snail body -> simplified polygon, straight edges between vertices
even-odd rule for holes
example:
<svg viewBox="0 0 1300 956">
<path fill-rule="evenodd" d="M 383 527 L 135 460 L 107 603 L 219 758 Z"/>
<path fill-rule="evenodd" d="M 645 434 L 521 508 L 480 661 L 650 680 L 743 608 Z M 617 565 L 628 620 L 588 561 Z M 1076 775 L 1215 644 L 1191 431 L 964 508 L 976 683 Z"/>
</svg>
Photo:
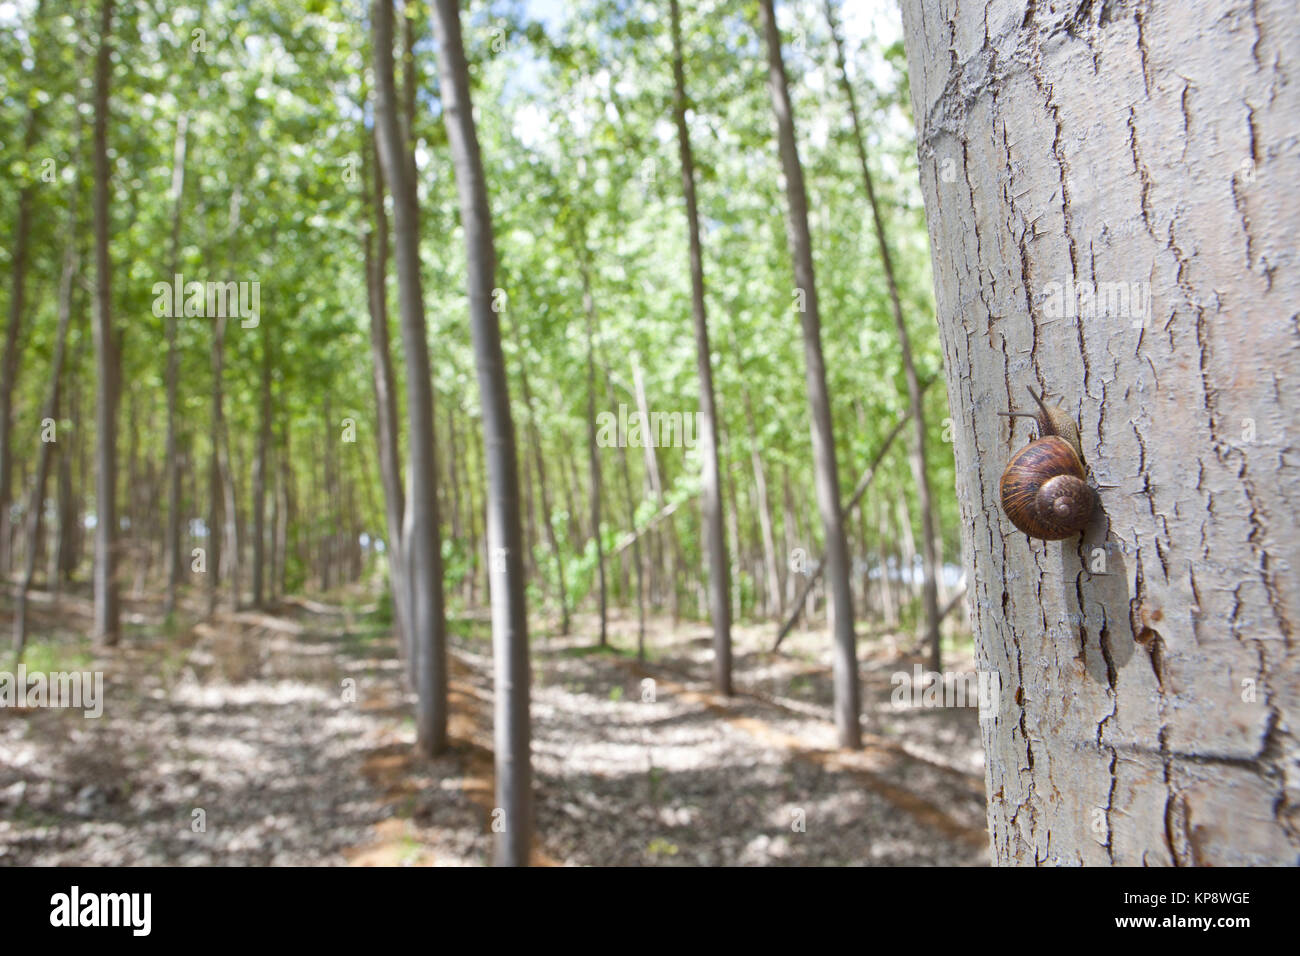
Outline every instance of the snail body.
<svg viewBox="0 0 1300 956">
<path fill-rule="evenodd" d="M 1031 388 L 1030 393 L 1040 407 L 1038 413 L 1012 412 L 999 414 L 1010 417 L 1034 417 L 1038 424 L 1039 437 L 1012 455 L 1000 479 L 1001 507 L 1014 525 L 1027 535 L 1045 540 L 1061 540 L 1082 532 L 1088 523 L 1096 506 L 1096 492 L 1087 482 L 1083 465 L 1077 425 L 1064 410 L 1046 405 L 1042 396 L 1034 394 Z"/>
</svg>

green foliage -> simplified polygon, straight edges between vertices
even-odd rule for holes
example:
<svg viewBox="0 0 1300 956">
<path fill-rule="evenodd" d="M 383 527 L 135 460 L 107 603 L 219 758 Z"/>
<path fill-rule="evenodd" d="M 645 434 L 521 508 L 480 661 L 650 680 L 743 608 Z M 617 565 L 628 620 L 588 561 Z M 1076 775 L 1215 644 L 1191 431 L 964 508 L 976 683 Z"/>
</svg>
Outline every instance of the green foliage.
<svg viewBox="0 0 1300 956">
<path fill-rule="evenodd" d="M 261 323 L 227 327 L 223 383 L 236 500 L 246 522 L 260 418 L 259 371 L 264 352 L 273 356 L 273 444 L 291 466 L 272 460 L 272 478 L 287 509 L 283 581 L 286 592 L 318 587 L 322 542 L 360 529 L 373 538 L 388 538 L 378 460 L 362 235 L 373 228 L 369 26 L 365 4 L 278 0 L 254 6 L 219 0 L 201 9 L 146 3 L 117 8 L 111 118 L 113 315 L 122 335 L 123 441 L 133 441 L 146 504 L 162 500 L 158 462 L 165 423 L 165 318 L 153 314 L 153 284 L 170 279 L 171 181 L 177 121 L 190 122 L 176 267 L 189 280 L 260 280 Z M 558 605 L 560 574 L 542 525 L 554 527 L 569 607 L 594 599 L 597 554 L 588 524 L 585 268 L 595 315 L 596 412 L 636 409 L 638 376 L 651 410 L 692 414 L 698 406 L 685 221 L 671 103 L 666 4 L 577 0 L 539 21 L 532 5 L 473 3 L 463 16 L 497 243 L 502 325 L 522 473 L 535 486 L 530 603 Z M 766 474 L 780 565 L 787 539 L 813 553 L 818 543 L 786 525 L 785 492 L 802 527 L 817 529 L 803 364 L 766 75 L 752 4 L 683 3 L 688 120 L 696 156 L 708 312 L 721 434 L 721 465 L 745 554 L 759 550 L 751 452 L 756 451 Z M 820 1 L 779 3 L 787 57 L 809 194 L 828 371 L 844 496 L 908 403 L 874 232 Z M 0 32 L 0 209 L 11 218 L 21 189 L 31 187 L 34 211 L 23 353 L 14 401 L 14 458 L 31 459 L 52 345 L 62 246 L 76 242 L 89 281 L 89 70 L 98 36 L 92 6 L 45 4 L 15 7 Z M 464 283 L 465 257 L 428 19 L 416 18 L 414 120 L 426 301 L 437 408 L 445 587 L 453 605 L 474 584 L 486 600 L 482 518 L 485 478 Z M 856 29 L 847 47 L 921 380 L 925 380 L 930 472 L 945 552 L 958 553 L 954 463 L 943 433 L 946 405 L 901 41 Z M 604 504 L 600 536 L 607 555 L 669 505 L 678 510 L 639 541 L 648 550 L 658 534 L 674 534 L 688 580 L 704 566 L 698 512 L 699 463 L 689 448 L 657 448 L 662 498 L 652 490 L 645 450 L 627 448 L 629 502 L 618 448 L 599 448 Z M 180 382 L 177 415 L 186 456 L 186 518 L 206 515 L 214 321 L 196 317 L 179 320 Z M 89 301 L 81 281 L 75 287 L 59 446 L 85 450 L 93 438 Z M 921 533 L 901 438 L 865 504 L 907 502 L 916 537 Z M 528 424 L 535 424 L 547 473 L 550 514 L 542 514 Z M 760 598 L 751 566 L 734 569 L 743 612 L 751 613 Z M 393 335 L 399 419 L 405 400 L 400 336 Z M 626 547 L 611 559 L 610 582 L 619 581 L 634 551 Z M 66 210 L 75 198 L 83 228 L 67 230 Z M 356 443 L 338 440 L 343 418 L 356 422 Z M 854 551 L 877 548 L 875 523 Z M 55 182 L 41 181 L 42 159 L 54 160 Z M 72 479 L 80 487 L 94 476 L 78 462 Z M 9 243 L 0 249 L 0 274 L 11 272 Z M 37 118 L 32 148 L 23 143 L 29 117 Z M 532 402 L 524 405 L 520 375 L 527 370 Z"/>
</svg>

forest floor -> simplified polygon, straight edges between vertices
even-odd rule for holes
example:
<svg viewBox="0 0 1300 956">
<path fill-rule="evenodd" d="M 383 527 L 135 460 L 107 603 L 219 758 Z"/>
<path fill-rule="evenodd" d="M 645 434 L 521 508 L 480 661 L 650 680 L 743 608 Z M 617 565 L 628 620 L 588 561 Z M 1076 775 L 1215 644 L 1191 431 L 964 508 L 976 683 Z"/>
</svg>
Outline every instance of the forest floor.
<svg viewBox="0 0 1300 956">
<path fill-rule="evenodd" d="M 491 643 L 486 620 L 456 619 L 452 628 L 450 751 L 434 761 L 416 757 L 410 697 L 403 690 L 392 638 L 371 608 L 288 601 L 273 614 L 238 613 L 164 634 L 157 603 L 124 601 L 124 634 L 118 649 L 98 654 L 85 642 L 91 607 L 85 596 L 66 595 L 57 608 L 37 594 L 31 612 L 38 641 L 28 652 L 27 670 L 103 670 L 105 709 L 97 720 L 67 708 L 0 709 L 0 865 L 480 865 L 490 860 L 493 797 Z M 825 633 L 795 633 L 772 655 L 772 624 L 735 628 L 735 697 L 721 698 L 709 693 L 709 627 L 654 618 L 649 624 L 646 663 L 635 660 L 636 620 L 613 618 L 608 649 L 594 648 L 595 618 L 581 614 L 570 637 L 534 637 L 532 710 L 536 810 L 535 863 L 557 865 L 983 865 L 988 863 L 982 753 L 974 708 L 894 708 L 890 676 L 918 664 L 885 637 L 860 641 L 865 738 L 863 751 L 850 753 L 835 747 Z M 0 634 L 8 634 L 11 607 L 0 600 Z M 947 667 L 967 671 L 973 663 L 957 654 Z"/>
</svg>

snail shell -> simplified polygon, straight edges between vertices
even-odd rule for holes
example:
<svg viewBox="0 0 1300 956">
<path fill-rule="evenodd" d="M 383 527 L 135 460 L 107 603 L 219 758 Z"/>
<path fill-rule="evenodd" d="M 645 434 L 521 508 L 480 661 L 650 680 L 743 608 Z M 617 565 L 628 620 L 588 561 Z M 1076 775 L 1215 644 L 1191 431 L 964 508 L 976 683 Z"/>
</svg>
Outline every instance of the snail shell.
<svg viewBox="0 0 1300 956">
<path fill-rule="evenodd" d="M 1086 527 L 1096 505 L 1096 492 L 1088 485 L 1079 450 L 1077 426 L 1062 409 L 1047 406 L 1031 389 L 1031 394 L 1039 405 L 1040 413 L 1033 415 L 1039 424 L 1039 437 L 1015 453 L 1007 464 L 1000 481 L 1001 507 L 1014 525 L 1027 535 L 1045 540 L 1061 540 L 1079 533 Z"/>
</svg>

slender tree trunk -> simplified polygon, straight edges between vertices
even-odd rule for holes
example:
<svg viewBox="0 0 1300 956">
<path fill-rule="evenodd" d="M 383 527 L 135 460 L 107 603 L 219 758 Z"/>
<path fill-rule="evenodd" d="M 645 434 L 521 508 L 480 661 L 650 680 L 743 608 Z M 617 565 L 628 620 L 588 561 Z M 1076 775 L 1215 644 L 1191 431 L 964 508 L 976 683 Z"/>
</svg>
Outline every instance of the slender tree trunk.
<svg viewBox="0 0 1300 956">
<path fill-rule="evenodd" d="M 337 525 L 337 481 L 336 477 L 337 457 L 332 451 L 335 436 L 330 396 L 327 391 L 324 400 L 322 414 L 322 428 L 320 449 L 321 457 L 322 492 L 320 506 L 316 513 L 323 516 L 318 544 L 318 559 L 321 572 L 321 587 L 326 593 L 334 586 L 335 552 Z"/>
<path fill-rule="evenodd" d="M 98 371 L 96 417 L 97 440 L 94 593 L 94 640 L 103 647 L 116 645 L 119 635 L 119 600 L 115 574 L 117 523 L 116 494 L 116 439 L 120 357 L 112 323 L 109 242 L 110 229 L 109 208 L 111 186 L 107 139 L 109 96 L 112 70 L 110 40 L 113 15 L 113 0 L 102 0 L 95 80 L 94 158 L 95 176 L 93 200 L 96 268 L 94 338 Z"/>
<path fill-rule="evenodd" d="M 49 589 L 57 596 L 61 593 L 63 583 L 70 575 L 71 556 L 75 549 L 74 536 L 76 528 L 72 482 L 72 455 L 66 445 L 58 452 L 57 489 L 57 531 L 54 535 L 47 572 Z M 70 393 L 73 378 L 70 367 L 68 375 Z M 72 368 L 77 366 L 74 360 Z M 77 433 L 74 428 L 74 440 Z"/>
<path fill-rule="evenodd" d="M 384 208 L 384 186 L 382 172 L 376 160 L 372 201 L 375 228 L 366 230 L 364 242 L 365 262 L 369 306 L 372 379 L 375 399 L 377 451 L 384 493 L 387 536 L 386 556 L 393 602 L 395 628 L 407 675 L 414 688 L 415 673 L 410 628 L 410 597 L 407 587 L 402 530 L 405 508 L 399 446 L 399 431 L 395 381 L 391 356 L 386 286 L 388 267 L 388 223 Z M 369 138 L 364 148 L 368 152 L 376 146 Z"/>
<path fill-rule="evenodd" d="M 281 595 L 279 588 L 280 577 L 278 535 L 281 506 L 281 474 L 278 459 L 282 452 L 273 452 L 268 462 L 269 497 L 270 497 L 267 533 L 267 567 L 266 601 L 273 606 L 278 602 Z"/>
<path fill-rule="evenodd" d="M 209 472 L 208 552 L 206 556 L 206 572 L 208 576 L 208 615 L 215 614 L 220 593 L 224 552 L 224 495 L 222 483 L 221 453 L 223 354 L 226 319 L 218 316 L 214 329 L 211 350 L 212 387 Z"/>
<path fill-rule="evenodd" d="M 529 385 L 526 368 L 521 358 L 520 376 L 522 395 L 524 400 L 539 492 L 541 500 L 542 516 L 549 547 L 555 560 L 558 584 L 558 594 L 561 616 L 560 635 L 568 635 L 570 628 L 570 617 L 565 572 L 564 556 L 558 542 L 553 520 L 540 433 L 536 423 L 536 407 Z"/>
<path fill-rule="evenodd" d="M 744 388 L 742 393 L 755 487 L 755 495 L 762 538 L 764 564 L 767 589 L 767 610 L 769 614 L 779 615 L 782 609 L 782 583 L 775 545 L 774 526 L 764 467 L 762 463 L 749 390 Z"/>
<path fill-rule="evenodd" d="M 252 491 L 253 506 L 252 559 L 252 598 L 254 607 L 259 609 L 264 606 L 265 594 L 266 497 L 268 461 L 271 438 L 272 396 L 272 344 L 270 340 L 269 330 L 263 330 L 261 346 L 260 423 L 254 467 Z"/>
<path fill-rule="evenodd" d="M 591 528 L 596 550 L 599 594 L 599 646 L 607 646 L 607 594 L 605 557 L 601 535 L 601 477 L 597 439 L 596 416 L 596 377 L 594 351 L 595 325 L 595 307 L 591 291 L 584 234 L 579 240 L 581 247 L 579 252 L 583 292 L 583 308 L 586 319 L 587 369 L 587 403 Z"/>
<path fill-rule="evenodd" d="M 394 242 L 405 358 L 409 433 L 408 493 L 403 538 L 411 603 L 412 640 L 417 668 L 417 736 L 421 750 L 429 756 L 445 750 L 447 737 L 447 650 L 437 489 L 438 470 L 434 431 L 434 404 L 420 269 L 418 203 L 415 182 L 411 179 L 398 122 L 393 63 L 393 12 L 390 0 L 375 0 L 371 9 L 375 63 L 376 117 L 380 163 L 394 199 Z"/>
<path fill-rule="evenodd" d="M 645 660 L 645 634 L 646 610 L 643 568 L 639 538 L 636 532 L 636 500 L 634 495 L 628 456 L 625 443 L 619 442 L 620 471 L 622 476 L 627 508 L 627 519 L 629 531 L 633 536 L 632 547 L 635 578 L 638 621 L 637 643 L 638 651 L 638 660 Z M 607 393 L 611 408 L 617 407 L 617 398 L 607 368 L 605 376 Z"/>
<path fill-rule="evenodd" d="M 781 51 L 781 40 L 771 0 L 759 0 L 760 17 L 768 51 L 770 86 L 789 209 L 788 239 L 794 266 L 797 298 L 802 302 L 801 318 L 804 340 L 807 389 L 811 416 L 816 492 L 824 530 L 827 565 L 825 575 L 831 590 L 834 628 L 833 672 L 835 714 L 840 746 L 852 749 L 860 747 L 859 692 L 852 600 L 847 551 L 839 499 L 838 475 L 830 406 L 820 336 L 820 323 L 808 223 L 807 200 Z"/>
<path fill-rule="evenodd" d="M 225 336 L 228 326 L 225 320 L 220 320 L 220 330 L 217 347 L 220 351 L 217 377 L 219 389 L 215 399 L 219 404 L 217 439 L 219 443 L 218 472 L 223 500 L 225 545 L 224 552 L 227 558 L 227 579 L 229 586 L 229 609 L 232 613 L 238 610 L 241 591 L 241 547 L 242 537 L 239 532 L 239 518 L 229 431 L 224 416 L 224 384 L 223 380 Z M 234 248 L 238 240 L 242 201 L 242 185 L 236 184 L 231 197 L 228 220 L 228 231 L 232 262 L 235 256 Z"/>
<path fill-rule="evenodd" d="M 3 354 L 0 358 L 0 582 L 8 578 L 12 563 L 12 530 L 10 524 L 10 508 L 12 497 L 12 398 L 17 378 L 22 342 L 21 332 L 24 318 L 30 230 L 32 222 L 33 186 L 28 179 L 19 190 L 11 253 L 11 284 L 7 325 L 5 330 Z M 37 145 L 43 108 L 38 104 L 29 108 L 23 140 L 23 152 L 30 157 Z M 39 25 L 43 20 L 44 1 L 38 0 L 32 20 Z M 37 64 L 43 68 L 48 65 L 43 55 Z M 42 38 L 37 45 L 45 46 Z"/>
<path fill-rule="evenodd" d="M 282 504 L 277 517 L 276 535 L 277 567 L 280 575 L 277 590 L 281 595 L 287 592 L 287 567 L 290 543 L 290 525 L 294 515 L 293 473 L 290 443 L 291 433 L 283 393 L 281 393 L 279 450 L 280 454 L 280 485 Z"/>
<path fill-rule="evenodd" d="M 675 626 L 680 621 L 680 600 L 677 585 L 677 572 L 683 563 L 673 522 L 669 519 L 665 528 L 655 532 L 655 540 L 667 539 L 668 547 L 659 546 L 658 552 L 667 558 L 667 565 L 665 586 L 668 590 L 672 621 Z M 666 506 L 663 479 L 659 466 L 657 452 L 653 442 L 646 440 L 643 444 L 647 476 L 658 511 L 662 512 Z M 651 421 L 643 373 L 639 363 L 634 360 L 633 368 L 634 386 L 639 414 L 643 423 Z"/>
<path fill-rule="evenodd" d="M 914 432 L 910 458 L 922 526 L 923 604 L 930 669 L 937 672 L 941 669 L 941 658 L 934 536 L 934 514 L 928 474 L 925 419 L 922 398 L 922 389 L 913 360 L 910 339 L 903 311 L 883 218 L 870 170 L 854 91 L 848 76 L 843 43 L 838 31 L 831 0 L 825 0 L 825 15 L 835 46 L 839 78 L 847 100 L 854 133 L 854 139 L 873 222 L 880 258 L 900 343 Z"/>
<path fill-rule="evenodd" d="M 741 569 L 739 564 L 741 552 L 739 521 L 734 478 L 729 472 L 726 479 L 727 499 L 727 541 L 732 563 L 729 569 L 729 579 L 730 583 L 729 594 L 731 620 L 739 619 L 743 613 L 743 599 Z"/>
<path fill-rule="evenodd" d="M 538 568 L 535 555 L 538 544 L 536 507 L 534 486 L 531 477 L 531 470 L 528 465 L 528 454 L 526 446 L 520 456 L 523 460 L 520 479 L 524 500 L 523 508 L 524 536 L 524 569 L 526 578 L 530 580 L 538 579 Z"/>
<path fill-rule="evenodd" d="M 1300 400 L 1296 315 L 1300 278 L 1294 257 L 1300 87 L 1294 80 L 1300 8 L 1294 4 L 1141 6 L 955 3 L 942 9 L 905 3 L 903 19 L 953 428 L 957 494 L 978 667 L 1000 680 L 999 705 L 981 725 L 993 856 L 999 864 L 1294 865 L 1300 856 L 1300 811 L 1295 788 L 1300 700 L 1297 616 L 1300 612 L 1299 470 L 1295 466 Z M 1024 407 L 1027 386 L 1043 387 L 1079 426 L 1083 464 L 1101 501 L 1080 537 L 1048 543 L 1016 533 L 999 506 L 999 475 L 1029 429 L 1008 427 L 995 413 Z"/>
<path fill-rule="evenodd" d="M 496 862 L 500 865 L 526 865 L 529 861 L 532 833 L 529 704 L 529 654 L 522 554 L 516 445 L 498 317 L 493 305 L 495 253 L 486 185 L 469 94 L 469 79 L 456 0 L 436 0 L 440 74 L 444 113 L 460 199 L 461 219 L 466 238 L 471 329 L 480 389 L 488 482 L 488 540 L 491 551 L 491 590 L 495 686 L 494 723 L 497 804 L 504 810 L 505 827 L 497 843 Z"/>
<path fill-rule="evenodd" d="M 7 578 L 11 563 L 10 503 L 12 496 L 11 478 L 12 414 L 12 394 L 17 377 L 21 340 L 21 328 L 24 316 L 27 263 L 32 201 L 32 187 L 26 184 L 20 191 L 12 254 L 12 282 L 3 356 L 0 360 L 0 580 Z M 29 132 L 35 124 L 29 119 Z"/>
<path fill-rule="evenodd" d="M 876 454 L 860 478 L 852 496 L 843 511 L 843 519 L 846 521 L 872 483 L 881 463 L 893 442 L 906 423 L 908 416 L 904 416 L 894 427 L 882 443 Z M 814 568 L 809 568 L 799 594 L 791 604 L 791 613 L 779 631 L 773 647 L 773 651 L 779 648 L 781 643 L 797 621 L 805 601 L 811 593 L 814 585 L 828 567 L 829 559 L 824 553 Z"/>
<path fill-rule="evenodd" d="M 166 371 L 166 428 L 164 469 L 168 503 L 165 536 L 166 588 L 164 606 L 164 615 L 171 616 L 174 612 L 182 565 L 181 542 L 181 478 L 176 425 L 179 373 L 179 353 L 177 339 L 179 317 L 171 309 L 166 321 L 167 356 Z M 169 275 L 178 282 L 181 231 L 187 148 L 188 113 L 182 112 L 178 118 L 174 144 L 171 187 L 172 217 L 170 240 Z"/>
<path fill-rule="evenodd" d="M 453 540 L 459 540 L 463 533 L 463 525 L 460 482 L 459 452 L 452 406 L 448 401 L 446 414 L 447 428 L 447 438 L 449 446 L 448 465 L 448 473 L 451 486 L 451 500 L 452 508 L 451 523 Z"/>
<path fill-rule="evenodd" d="M 729 570 L 723 519 L 718 457 L 718 429 L 705 302 L 703 267 L 693 159 L 686 118 L 686 98 L 678 0 L 670 0 L 674 87 L 674 116 L 677 130 L 682 182 L 688 227 L 693 319 L 697 358 L 697 376 L 700 399 L 701 506 L 710 568 L 710 610 L 714 632 L 713 645 L 714 653 L 713 682 L 716 691 L 724 695 L 732 694 L 731 659 L 731 616 L 729 602 Z"/>
<path fill-rule="evenodd" d="M 25 562 L 16 598 L 14 614 L 14 652 L 16 660 L 21 660 L 26 642 L 26 600 L 34 574 L 49 465 L 57 437 L 57 431 L 52 441 L 46 441 L 43 434 L 39 451 L 35 477 L 28 505 Z M 49 389 L 42 415 L 42 428 L 46 420 L 58 423 L 61 385 L 67 332 L 71 315 L 72 285 L 79 263 L 76 247 L 78 233 L 76 207 L 77 184 L 72 189 L 73 198 L 69 218 L 70 224 L 58 297 L 58 316 L 53 357 L 50 370 Z"/>
<path fill-rule="evenodd" d="M 879 584 L 883 623 L 888 627 L 894 627 L 899 619 L 894 583 L 893 550 L 887 543 L 893 540 L 887 518 L 887 508 L 878 501 L 875 510 L 875 516 L 878 533 L 880 572 Z"/>
<path fill-rule="evenodd" d="M 460 459 L 461 471 L 465 481 L 465 508 L 468 536 L 465 540 L 465 557 L 467 561 L 463 589 L 470 607 L 478 607 L 478 556 L 482 547 L 482 538 L 478 533 L 478 503 L 474 497 L 473 475 L 478 463 L 473 454 L 474 449 L 473 430 L 472 425 L 465 430 L 464 457 Z"/>
<path fill-rule="evenodd" d="M 577 542 L 583 539 L 584 535 L 578 516 L 578 503 L 575 489 L 577 485 L 576 472 L 577 466 L 572 460 L 571 455 L 562 451 L 559 456 L 559 468 L 566 506 L 567 522 L 567 543 L 572 547 L 576 547 Z M 572 447 L 561 444 L 562 448 Z"/>
</svg>

